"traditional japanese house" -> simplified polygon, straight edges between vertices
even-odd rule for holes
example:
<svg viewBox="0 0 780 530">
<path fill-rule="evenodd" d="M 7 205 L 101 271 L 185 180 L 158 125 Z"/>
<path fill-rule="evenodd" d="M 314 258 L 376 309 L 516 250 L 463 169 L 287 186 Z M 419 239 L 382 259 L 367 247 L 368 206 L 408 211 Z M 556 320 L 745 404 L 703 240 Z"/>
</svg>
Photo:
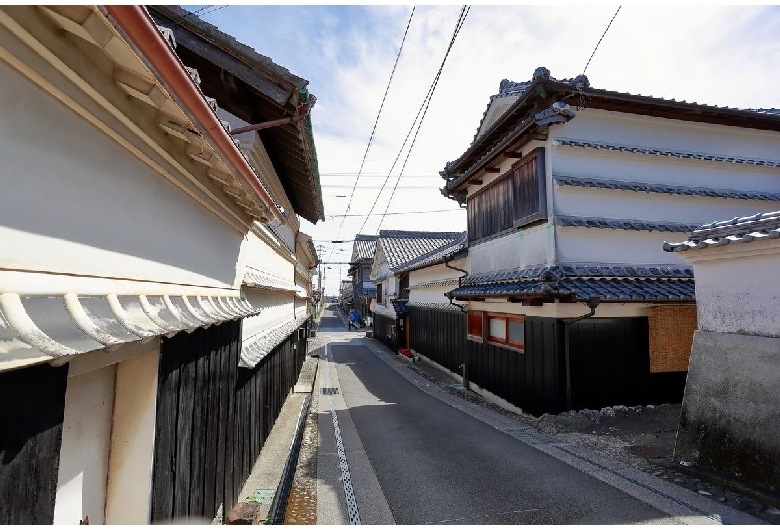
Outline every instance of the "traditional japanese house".
<svg viewBox="0 0 780 530">
<path fill-rule="evenodd" d="M 780 280 L 776 273 L 780 259 L 780 211 L 700 225 L 683 243 L 665 243 L 663 248 L 693 263 L 698 314 L 698 328 L 694 337 L 675 449 L 675 461 L 685 460 L 730 478 L 776 491 L 780 490 L 780 442 L 776 434 L 780 431 L 780 394 L 775 390 L 780 374 L 780 307 L 777 302 L 780 291 Z"/>
<path fill-rule="evenodd" d="M 404 265 L 416 259 L 442 249 L 461 239 L 463 233 L 455 232 L 426 232 L 391 230 L 382 230 L 379 234 L 370 277 L 376 286 L 376 298 L 370 307 L 374 317 L 373 330 L 374 337 L 395 351 L 401 348 L 408 348 L 410 343 L 407 306 L 409 282 L 409 274 L 399 272 Z"/>
<path fill-rule="evenodd" d="M 353 243 L 353 248 L 350 260 L 350 266 L 348 273 L 352 278 L 352 289 L 354 297 L 352 307 L 364 318 L 369 315 L 371 304 L 376 295 L 376 289 L 370 278 L 371 268 L 375 253 L 377 236 L 362 234 L 357 234 Z"/>
<path fill-rule="evenodd" d="M 180 518 L 212 520 L 218 512 L 228 513 L 300 370 L 307 343 L 304 339 L 308 270 L 317 260 L 304 234 L 299 233 L 297 214 L 313 222 L 323 218 L 309 110 L 312 99 L 304 81 L 182 10 L 161 7 L 155 13 L 175 13 L 173 18 L 155 20 L 140 6 L 4 6 L 0 8 L 0 184 L 0 469 L 0 522 L 18 524 L 146 524 Z M 238 137 L 230 133 L 234 117 L 250 123 L 291 117 L 287 124 Z"/>
<path fill-rule="evenodd" d="M 586 76 L 557 80 L 541 67 L 527 83 L 501 82 L 499 94 L 492 97 L 471 146 L 443 169 L 444 195 L 467 207 L 469 273 L 451 293 L 455 301 L 469 302 L 468 318 L 458 333 L 468 340 L 468 370 L 471 386 L 536 414 L 571 409 L 681 401 L 696 318 L 693 271 L 687 262 L 662 250 L 659 242 L 676 238 L 707 221 L 771 209 L 780 198 L 780 113 L 776 111 L 731 109 L 592 88 Z"/>
</svg>

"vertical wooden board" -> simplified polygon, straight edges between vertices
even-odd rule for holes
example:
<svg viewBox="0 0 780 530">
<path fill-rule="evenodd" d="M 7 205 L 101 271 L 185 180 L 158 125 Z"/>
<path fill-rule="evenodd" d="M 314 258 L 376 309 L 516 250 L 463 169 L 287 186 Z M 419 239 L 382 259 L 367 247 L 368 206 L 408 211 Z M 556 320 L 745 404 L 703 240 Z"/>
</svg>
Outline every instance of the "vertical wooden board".
<svg viewBox="0 0 780 530">
<path fill-rule="evenodd" d="M 181 347 L 184 333 L 182 332 L 171 338 L 163 338 L 161 342 L 161 352 L 159 364 L 154 445 L 151 522 L 169 521 L 174 515 L 174 505 L 176 464 L 177 430 L 181 357 Z"/>
<path fill-rule="evenodd" d="M 197 339 L 191 334 L 184 333 L 181 345 L 182 355 L 182 363 L 180 373 L 178 420 L 175 427 L 177 431 L 176 448 L 176 462 L 174 508 L 173 513 L 174 517 L 186 517 L 191 515 L 189 506 L 192 482 L 191 470 L 193 455 L 193 426 L 196 379 Z"/>
<path fill-rule="evenodd" d="M 206 434 L 204 480 L 204 510 L 206 514 L 216 515 L 220 501 L 217 500 L 217 484 L 218 442 L 219 432 L 221 427 L 219 422 L 220 404 L 221 368 L 221 332 L 213 329 L 209 334 L 209 345 L 210 353 L 208 357 L 208 369 L 209 375 L 208 386 L 205 391 L 206 401 Z"/>
<path fill-rule="evenodd" d="M 229 329 L 222 324 L 217 330 L 219 338 L 219 377 L 218 381 L 219 411 L 216 432 L 217 452 L 215 472 L 215 504 L 218 508 L 220 504 L 224 504 L 223 508 L 227 506 L 226 487 L 226 453 L 229 443 L 228 428 L 230 400 L 229 369 L 231 360 L 230 349 L 230 338 Z"/>
<path fill-rule="evenodd" d="M 38 365 L 0 374 L 0 524 L 52 524 L 57 486 L 68 369 L 67 365 L 56 368 L 46 365 Z"/>
<path fill-rule="evenodd" d="M 206 461 L 211 458 L 207 453 L 208 409 L 209 363 L 211 344 L 211 334 L 207 329 L 199 328 L 191 334 L 195 342 L 195 370 L 196 380 L 193 403 L 192 458 L 190 485 L 190 506 L 189 515 L 194 516 L 214 516 L 205 508 L 205 473 Z"/>
<path fill-rule="evenodd" d="M 242 389 L 240 378 L 240 369 L 238 365 L 239 351 L 236 331 L 231 325 L 231 347 L 235 361 L 233 365 L 233 415 L 232 433 L 233 439 L 233 460 L 229 471 L 233 494 L 231 500 L 233 504 L 239 502 L 238 496 L 240 492 L 242 484 L 243 458 L 243 442 L 241 429 L 242 425 L 243 402 Z"/>
<path fill-rule="evenodd" d="M 227 401 L 225 409 L 227 416 L 227 420 L 224 425 L 225 454 L 224 465 L 224 489 L 225 493 L 223 511 L 226 515 L 232 509 L 236 501 L 236 497 L 239 492 L 235 491 L 234 478 L 235 468 L 234 464 L 236 444 L 235 436 L 236 383 L 235 379 L 238 362 L 238 351 L 233 336 L 233 330 L 229 323 L 225 323 L 225 338 L 228 343 L 227 360 L 227 368 L 224 381 L 227 391 Z"/>
</svg>

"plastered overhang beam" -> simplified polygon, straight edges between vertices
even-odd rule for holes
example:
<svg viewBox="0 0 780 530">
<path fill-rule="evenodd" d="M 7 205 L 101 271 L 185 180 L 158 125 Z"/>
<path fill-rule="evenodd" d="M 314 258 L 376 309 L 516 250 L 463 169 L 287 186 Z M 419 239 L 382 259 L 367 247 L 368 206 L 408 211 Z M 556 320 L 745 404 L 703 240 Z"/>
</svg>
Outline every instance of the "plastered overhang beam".
<svg viewBox="0 0 780 530">
<path fill-rule="evenodd" d="M 44 360 L 60 364 L 66 362 L 74 355 L 97 350 L 112 351 L 123 344 L 137 341 L 146 342 L 157 336 L 164 335 L 170 336 L 181 331 L 191 331 L 200 326 L 256 315 L 261 311 L 239 297 L 221 296 L 198 296 L 198 304 L 205 309 L 198 309 L 184 296 L 162 295 L 128 295 L 82 296 L 72 293 L 56 296 L 24 296 L 7 292 L 0 295 L 0 347 L 0 367 L 0 371 Z"/>
<path fill-rule="evenodd" d="M 269 209 L 276 220 L 284 224 L 286 219 L 252 169 L 204 98 L 199 88 L 191 78 L 151 18 L 141 6 L 125 5 L 121 6 L 105 6 L 106 10 L 141 54 L 145 58 L 171 91 L 192 115 L 220 153 L 236 170 L 240 176 L 256 194 L 261 202 Z"/>
</svg>

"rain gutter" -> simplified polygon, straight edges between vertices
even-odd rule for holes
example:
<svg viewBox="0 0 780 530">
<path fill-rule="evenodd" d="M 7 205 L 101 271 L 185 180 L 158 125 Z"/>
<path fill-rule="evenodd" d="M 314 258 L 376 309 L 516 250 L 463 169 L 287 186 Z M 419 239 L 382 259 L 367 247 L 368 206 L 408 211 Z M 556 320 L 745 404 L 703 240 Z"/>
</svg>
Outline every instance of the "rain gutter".
<svg viewBox="0 0 780 530">
<path fill-rule="evenodd" d="M 106 5 L 105 9 L 165 83 L 167 87 L 189 111 L 196 122 L 200 125 L 219 152 L 237 171 L 244 182 L 253 190 L 260 200 L 270 211 L 275 219 L 283 225 L 287 220 L 235 144 L 212 109 L 208 106 L 201 92 L 184 68 L 179 58 L 175 55 L 151 18 L 142 6 L 134 5 Z"/>
</svg>

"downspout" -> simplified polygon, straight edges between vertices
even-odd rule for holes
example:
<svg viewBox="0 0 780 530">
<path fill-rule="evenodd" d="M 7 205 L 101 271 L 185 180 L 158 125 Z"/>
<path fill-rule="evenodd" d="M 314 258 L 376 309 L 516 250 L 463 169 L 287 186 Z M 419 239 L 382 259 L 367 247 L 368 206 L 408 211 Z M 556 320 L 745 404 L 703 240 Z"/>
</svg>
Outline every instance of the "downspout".
<svg viewBox="0 0 780 530">
<path fill-rule="evenodd" d="M 468 390 L 469 388 L 468 369 L 469 361 L 469 342 L 467 339 L 466 344 L 464 362 L 459 365 L 462 371 L 462 385 L 464 389 Z M 468 275 L 468 271 L 449 265 L 449 261 L 448 257 L 444 257 L 444 263 L 445 267 L 463 273 L 463 276 L 458 277 L 458 288 L 462 287 L 462 279 Z M 467 314 L 467 312 L 462 305 L 456 304 L 452 301 L 453 297 L 451 292 L 447 294 L 450 304 L 458 308 L 463 314 Z"/>
<path fill-rule="evenodd" d="M 260 200 L 271 212 L 274 218 L 282 225 L 287 221 L 285 217 L 235 144 L 216 115 L 206 102 L 200 90 L 187 73 L 183 65 L 162 36 L 154 22 L 142 6 L 135 5 L 108 5 L 104 7 L 136 48 L 143 56 L 164 82 L 166 86 L 192 115 L 194 119 L 203 129 L 223 157 L 236 169 L 240 176 L 256 194 Z"/>
<path fill-rule="evenodd" d="M 590 309 L 589 313 L 578 317 L 567 319 L 562 319 L 564 327 L 564 341 L 565 363 L 566 387 L 566 410 L 571 410 L 571 374 L 570 351 L 570 338 L 569 325 L 594 316 L 600 301 L 600 297 L 591 297 L 586 303 Z"/>
</svg>

